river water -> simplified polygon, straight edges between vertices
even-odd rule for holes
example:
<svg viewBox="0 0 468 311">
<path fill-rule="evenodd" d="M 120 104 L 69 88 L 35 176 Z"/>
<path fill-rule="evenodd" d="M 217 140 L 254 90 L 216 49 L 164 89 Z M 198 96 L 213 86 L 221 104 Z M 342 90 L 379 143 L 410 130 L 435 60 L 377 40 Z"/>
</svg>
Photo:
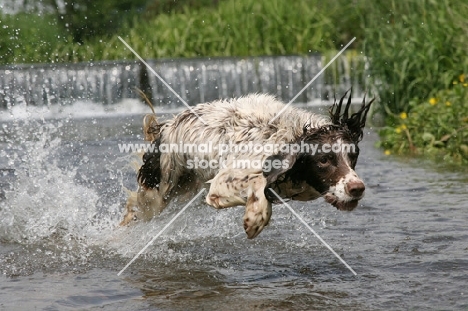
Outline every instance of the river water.
<svg viewBox="0 0 468 311">
<path fill-rule="evenodd" d="M 182 209 L 182 203 L 171 204 L 158 219 L 128 228 L 118 228 L 126 196 L 124 188 L 135 189 L 134 155 L 119 153 L 118 143 L 141 141 L 141 118 L 146 109 L 132 101 L 112 107 L 112 111 L 87 103 L 78 103 L 62 108 L 40 108 L 27 112 L 20 108 L 0 113 L 0 289 L 0 310 L 66 310 L 70 309 L 135 310 L 331 310 L 468 309 L 468 214 L 467 193 L 468 177 L 463 173 L 439 171 L 429 164 L 386 156 L 374 146 L 378 136 L 372 128 L 366 130 L 357 169 L 367 185 L 366 196 L 354 212 L 340 212 L 320 199 L 312 202 L 291 202 L 292 206 L 357 273 L 356 277 L 327 249 L 282 205 L 274 206 L 271 224 L 254 240 L 247 240 L 242 227 L 243 207 L 217 211 L 198 200 L 121 275 L 116 274 Z"/>
</svg>

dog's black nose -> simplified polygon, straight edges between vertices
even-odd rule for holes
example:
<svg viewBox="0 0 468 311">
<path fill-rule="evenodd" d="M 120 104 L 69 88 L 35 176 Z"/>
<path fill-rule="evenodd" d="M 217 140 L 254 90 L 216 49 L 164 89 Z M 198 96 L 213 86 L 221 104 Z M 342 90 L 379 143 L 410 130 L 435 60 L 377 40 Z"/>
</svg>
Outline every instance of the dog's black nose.
<svg viewBox="0 0 468 311">
<path fill-rule="evenodd" d="M 365 186 L 363 182 L 361 181 L 353 181 L 347 183 L 346 188 L 347 193 L 353 197 L 361 197 L 363 193 L 365 190 Z"/>
</svg>

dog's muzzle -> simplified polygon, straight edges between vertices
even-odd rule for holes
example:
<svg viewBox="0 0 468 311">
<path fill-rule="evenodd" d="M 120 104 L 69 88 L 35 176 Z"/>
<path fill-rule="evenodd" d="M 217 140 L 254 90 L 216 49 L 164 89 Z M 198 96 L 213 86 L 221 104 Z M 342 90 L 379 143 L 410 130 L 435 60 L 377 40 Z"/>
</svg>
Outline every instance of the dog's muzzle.
<svg viewBox="0 0 468 311">
<path fill-rule="evenodd" d="M 336 195 L 332 193 L 328 193 L 324 195 L 324 200 L 337 208 L 337 209 L 345 211 L 351 211 L 357 207 L 359 200 L 363 198 L 365 189 L 364 183 L 360 179 L 355 181 L 351 181 L 345 184 L 344 190 L 345 194 L 343 198 L 340 198 Z"/>
</svg>

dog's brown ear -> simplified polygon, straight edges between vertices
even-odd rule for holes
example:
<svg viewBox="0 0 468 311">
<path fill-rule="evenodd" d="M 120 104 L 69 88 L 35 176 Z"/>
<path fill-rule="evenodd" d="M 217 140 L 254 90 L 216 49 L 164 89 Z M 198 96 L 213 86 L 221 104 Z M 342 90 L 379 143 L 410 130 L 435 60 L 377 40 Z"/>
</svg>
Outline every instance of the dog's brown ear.
<svg viewBox="0 0 468 311">
<path fill-rule="evenodd" d="M 329 111 L 332 123 L 339 126 L 346 128 L 350 131 L 353 139 L 357 142 L 361 140 L 363 135 L 363 128 L 364 128 L 368 112 L 372 103 L 374 102 L 375 98 L 371 100 L 366 104 L 366 100 L 365 95 L 361 108 L 356 112 L 349 116 L 349 110 L 351 103 L 352 93 L 352 89 L 350 89 L 342 97 L 339 102 L 335 101 Z M 349 92 L 349 94 L 347 102 L 344 107 L 344 111 L 342 112 L 343 107 L 343 103 Z"/>
<path fill-rule="evenodd" d="M 285 153 L 276 154 L 266 158 L 263 164 L 263 175 L 267 181 L 267 189 L 269 185 L 277 180 L 279 176 L 285 173 L 292 168 L 297 158 L 296 154 Z"/>
</svg>

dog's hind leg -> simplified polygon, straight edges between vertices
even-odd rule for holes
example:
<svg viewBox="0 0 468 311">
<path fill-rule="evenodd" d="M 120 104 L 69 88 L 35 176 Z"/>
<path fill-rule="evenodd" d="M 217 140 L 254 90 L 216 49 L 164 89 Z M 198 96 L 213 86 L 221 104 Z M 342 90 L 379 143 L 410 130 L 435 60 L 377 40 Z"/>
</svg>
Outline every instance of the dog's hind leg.
<svg viewBox="0 0 468 311">
<path fill-rule="evenodd" d="M 135 214 L 137 220 L 142 220 L 147 221 L 158 215 L 163 211 L 167 204 L 160 192 L 158 188 L 148 188 L 143 185 L 140 185 L 137 194 L 137 202 L 138 206 L 137 210 Z"/>
<path fill-rule="evenodd" d="M 220 209 L 245 204 L 246 208 L 245 214 L 243 218 L 244 226 L 245 231 L 249 239 L 256 237 L 269 222 L 272 212 L 272 206 L 265 196 L 264 192 L 267 182 L 261 171 L 255 170 L 241 170 L 223 169 L 209 182 L 211 184 L 209 192 L 206 198 L 206 202 L 213 207 Z"/>
<path fill-rule="evenodd" d="M 128 190 L 128 195 L 129 195 L 127 200 L 125 210 L 126 208 L 126 213 L 124 216 L 123 220 L 120 222 L 120 226 L 123 226 L 127 225 L 134 220 L 136 220 L 136 217 L 134 209 L 135 206 L 138 206 L 137 199 L 137 192 L 129 191 Z"/>
<path fill-rule="evenodd" d="M 127 201 L 126 208 L 127 212 L 121 224 L 122 225 L 127 225 L 133 220 L 149 220 L 162 211 L 166 205 L 164 198 L 159 189 L 161 179 L 160 156 L 159 152 L 146 152 L 143 157 L 143 164 L 138 171 L 138 178 L 139 186 L 137 192 L 132 192 Z M 153 143 L 156 149 L 159 145 L 159 139 L 156 139 Z"/>
<path fill-rule="evenodd" d="M 157 188 L 151 189 L 140 185 L 137 192 L 131 192 L 127 200 L 126 205 L 126 213 L 123 219 L 119 225 L 123 226 L 127 225 L 133 221 L 140 220 L 148 221 L 161 212 L 165 208 L 166 204 L 165 200 L 163 200 Z"/>
<path fill-rule="evenodd" d="M 133 221 L 140 220 L 146 221 L 150 220 L 161 212 L 166 207 L 167 203 L 160 194 L 158 188 L 145 188 L 144 186 L 140 185 L 137 192 L 131 192 L 127 200 L 126 207 L 126 213 L 123 219 L 119 225 L 123 226 L 127 225 Z"/>
<path fill-rule="evenodd" d="M 144 157 L 144 163 L 139 172 L 138 180 L 140 184 L 137 194 L 137 198 L 138 210 L 136 214 L 136 219 L 149 220 L 162 212 L 178 189 L 180 177 L 184 172 L 180 165 L 174 164 L 174 160 L 171 154 L 167 153 L 147 153 Z"/>
</svg>

